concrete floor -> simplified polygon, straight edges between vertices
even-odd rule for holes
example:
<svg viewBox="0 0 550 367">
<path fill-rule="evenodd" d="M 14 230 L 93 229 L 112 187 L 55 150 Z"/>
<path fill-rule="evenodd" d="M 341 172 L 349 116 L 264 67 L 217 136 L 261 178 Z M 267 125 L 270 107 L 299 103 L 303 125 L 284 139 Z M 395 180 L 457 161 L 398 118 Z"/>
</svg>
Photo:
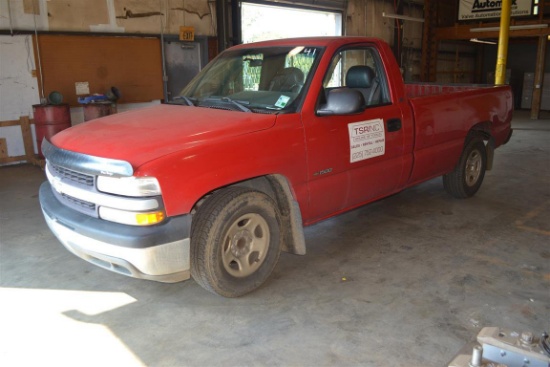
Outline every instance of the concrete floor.
<svg viewBox="0 0 550 367">
<path fill-rule="evenodd" d="M 378 202 L 305 229 L 309 254 L 303 257 L 283 254 L 271 280 L 261 290 L 239 299 L 226 299 L 207 293 L 192 280 L 172 285 L 127 278 L 90 265 L 66 251 L 47 229 L 38 205 L 37 190 L 45 175 L 39 168 L 24 165 L 0 168 L 0 366 L 411 366 L 443 366 L 485 326 L 499 326 L 515 330 L 550 331 L 550 118 L 531 122 L 525 112 L 518 112 L 514 120 L 515 133 L 510 143 L 497 151 L 494 170 L 488 173 L 479 194 L 470 200 L 455 200 L 445 193 L 439 178 Z"/>
</svg>

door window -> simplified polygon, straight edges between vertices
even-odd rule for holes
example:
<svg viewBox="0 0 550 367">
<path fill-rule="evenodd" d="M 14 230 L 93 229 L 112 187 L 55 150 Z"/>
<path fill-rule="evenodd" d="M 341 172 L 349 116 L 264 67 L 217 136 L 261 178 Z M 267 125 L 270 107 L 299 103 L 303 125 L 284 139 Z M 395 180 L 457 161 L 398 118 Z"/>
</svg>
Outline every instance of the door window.
<svg viewBox="0 0 550 367">
<path fill-rule="evenodd" d="M 341 88 L 343 87 L 352 88 L 360 91 L 364 97 L 366 106 L 374 106 L 387 104 L 391 102 L 389 96 L 386 78 L 378 52 L 374 48 L 368 47 L 361 48 L 345 49 L 335 54 L 324 80 L 323 85 L 325 92 L 335 88 Z"/>
</svg>

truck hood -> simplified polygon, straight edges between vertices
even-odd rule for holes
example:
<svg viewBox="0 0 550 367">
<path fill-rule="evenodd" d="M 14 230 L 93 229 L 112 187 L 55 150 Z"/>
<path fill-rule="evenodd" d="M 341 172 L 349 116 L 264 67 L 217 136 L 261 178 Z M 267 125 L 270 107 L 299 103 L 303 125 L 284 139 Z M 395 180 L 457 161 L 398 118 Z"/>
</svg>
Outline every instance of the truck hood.
<svg viewBox="0 0 550 367">
<path fill-rule="evenodd" d="M 135 168 L 149 161 L 208 141 L 209 144 L 218 139 L 222 139 L 268 129 L 274 125 L 277 115 L 238 112 L 198 107 L 192 107 L 176 105 L 160 105 L 153 107 L 111 115 L 74 126 L 55 135 L 51 140 L 54 145 L 60 148 L 71 151 L 99 157 L 123 160 L 128 162 Z"/>
</svg>

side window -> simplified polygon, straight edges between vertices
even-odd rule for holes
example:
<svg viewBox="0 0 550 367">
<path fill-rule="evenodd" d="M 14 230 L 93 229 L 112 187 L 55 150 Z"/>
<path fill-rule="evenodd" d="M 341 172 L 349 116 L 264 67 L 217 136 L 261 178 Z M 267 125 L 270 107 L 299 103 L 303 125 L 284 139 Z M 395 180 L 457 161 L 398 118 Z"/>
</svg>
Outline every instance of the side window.
<svg viewBox="0 0 550 367">
<path fill-rule="evenodd" d="M 353 88 L 360 91 L 363 95 L 367 106 L 373 106 L 391 103 L 389 96 L 386 77 L 378 52 L 373 47 L 364 47 L 360 48 L 346 49 L 339 52 L 334 56 L 327 74 L 324 79 L 323 86 L 326 90 L 343 87 Z"/>
</svg>

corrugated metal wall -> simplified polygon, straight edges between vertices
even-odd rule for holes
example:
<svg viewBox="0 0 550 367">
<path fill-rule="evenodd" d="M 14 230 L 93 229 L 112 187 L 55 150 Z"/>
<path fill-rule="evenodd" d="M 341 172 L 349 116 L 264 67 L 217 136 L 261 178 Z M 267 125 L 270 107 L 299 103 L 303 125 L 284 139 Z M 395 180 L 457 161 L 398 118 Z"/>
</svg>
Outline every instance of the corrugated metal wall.
<svg viewBox="0 0 550 367">
<path fill-rule="evenodd" d="M 444 83 L 476 83 L 476 52 L 475 47 L 466 43 L 450 42 L 449 43 L 441 42 L 439 49 L 437 63 L 437 82 Z"/>
</svg>

